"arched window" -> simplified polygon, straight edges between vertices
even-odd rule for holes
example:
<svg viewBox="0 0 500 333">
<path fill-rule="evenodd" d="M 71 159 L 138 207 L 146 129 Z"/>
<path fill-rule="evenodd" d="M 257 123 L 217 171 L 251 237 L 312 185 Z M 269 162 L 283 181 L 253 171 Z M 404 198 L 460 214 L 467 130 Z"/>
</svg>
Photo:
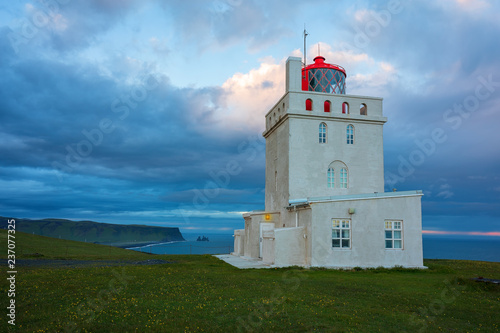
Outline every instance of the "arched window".
<svg viewBox="0 0 500 333">
<path fill-rule="evenodd" d="M 348 126 L 347 124 L 346 132 L 347 140 L 347 144 L 353 144 L 354 142 L 354 130 L 353 125 L 349 124 Z"/>
<path fill-rule="evenodd" d="M 330 167 L 327 172 L 327 184 L 328 188 L 334 188 L 334 169 Z"/>
<path fill-rule="evenodd" d="M 320 123 L 319 128 L 319 143 L 326 143 L 327 135 L 327 125 L 324 123 Z"/>
<path fill-rule="evenodd" d="M 340 171 L 340 188 L 348 188 L 348 183 L 347 170 L 346 168 L 342 168 Z"/>
<path fill-rule="evenodd" d="M 363 104 L 360 104 L 360 115 L 367 115 L 367 107 L 365 103 L 361 103 Z"/>
<path fill-rule="evenodd" d="M 307 99 L 306 102 L 306 110 L 308 111 L 312 111 L 312 101 L 311 99 Z"/>
<path fill-rule="evenodd" d="M 349 104 L 346 102 L 345 101 L 342 105 L 342 113 L 345 114 L 349 114 Z"/>
<path fill-rule="evenodd" d="M 343 161 L 336 160 L 329 165 L 327 171 L 327 187 L 331 188 L 348 189 L 348 169 L 345 163 L 341 162 Z"/>
<path fill-rule="evenodd" d="M 331 106 L 331 102 L 328 100 L 327 99 L 324 103 L 324 112 L 330 112 Z"/>
</svg>

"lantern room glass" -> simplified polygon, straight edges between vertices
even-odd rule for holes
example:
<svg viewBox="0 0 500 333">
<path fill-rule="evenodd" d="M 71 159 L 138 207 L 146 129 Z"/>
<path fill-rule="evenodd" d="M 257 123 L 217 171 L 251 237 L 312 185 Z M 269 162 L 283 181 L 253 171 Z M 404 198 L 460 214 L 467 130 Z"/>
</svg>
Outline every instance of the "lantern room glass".
<svg viewBox="0 0 500 333">
<path fill-rule="evenodd" d="M 328 68 L 313 68 L 308 70 L 309 91 L 324 92 L 328 93 L 341 94 L 345 94 L 345 75 L 340 71 Z"/>
</svg>

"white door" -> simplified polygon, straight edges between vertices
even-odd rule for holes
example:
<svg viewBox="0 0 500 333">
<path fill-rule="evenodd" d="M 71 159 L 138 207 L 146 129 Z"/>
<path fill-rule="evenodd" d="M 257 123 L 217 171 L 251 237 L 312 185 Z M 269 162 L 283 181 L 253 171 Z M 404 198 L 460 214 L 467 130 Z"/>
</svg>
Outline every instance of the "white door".
<svg viewBox="0 0 500 333">
<path fill-rule="evenodd" d="M 274 223 L 260 223 L 260 227 L 259 246 L 259 257 L 262 258 L 262 254 L 263 236 L 263 232 L 266 230 L 273 230 L 274 228 Z"/>
</svg>

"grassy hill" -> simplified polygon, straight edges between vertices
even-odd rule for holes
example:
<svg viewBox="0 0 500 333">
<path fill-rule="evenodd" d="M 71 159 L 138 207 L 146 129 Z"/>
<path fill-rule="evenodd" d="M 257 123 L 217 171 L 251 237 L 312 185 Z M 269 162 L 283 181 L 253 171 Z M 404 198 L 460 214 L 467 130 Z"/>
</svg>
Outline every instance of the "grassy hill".
<svg viewBox="0 0 500 333">
<path fill-rule="evenodd" d="M 184 239 L 178 228 L 162 227 L 139 225 L 125 225 L 101 223 L 90 221 L 74 221 L 62 219 L 47 219 L 39 220 L 21 219 L 15 218 L 16 222 L 16 229 L 23 232 L 38 235 L 69 240 L 88 242 L 118 246 L 124 246 L 142 243 L 177 241 L 183 241 Z M 5 229 L 10 218 L 4 217 L 0 217 L 0 228 Z"/>
<path fill-rule="evenodd" d="M 125 257 L 129 259 L 150 259 L 152 256 L 139 252 L 120 248 L 112 246 L 89 243 L 67 240 L 35 235 L 16 231 L 15 238 L 16 236 L 16 259 L 59 259 L 70 260 L 74 259 L 81 260 L 108 260 L 121 259 Z M 0 230 L 0 242 L 3 246 L 1 250 L 2 258 L 7 258 L 6 254 L 7 248 L 7 230 Z"/>
<path fill-rule="evenodd" d="M 71 258 L 93 259 L 92 253 L 100 253 L 103 259 L 158 258 L 172 263 L 148 266 L 132 265 L 118 267 L 55 268 L 47 264 L 46 268 L 17 266 L 16 293 L 17 325 L 14 330 L 5 323 L 1 324 L 14 332 L 57 332 L 62 331 L 81 332 L 364 332 L 499 332 L 500 286 L 475 282 L 470 279 L 480 276 L 500 279 L 500 263 L 451 260 L 425 260 L 428 270 L 399 269 L 339 270 L 290 268 L 239 270 L 211 256 L 199 256 L 149 255 L 116 248 L 116 252 L 106 254 L 99 245 L 84 244 L 80 252 L 72 254 Z M 44 252 L 50 246 L 55 253 L 63 253 L 68 241 L 16 233 L 16 249 L 30 247 L 30 252 Z M 4 256 L 7 248 L 5 230 L 0 230 L 0 247 Z M 0 287 L 5 292 L 8 288 L 6 278 L 0 280 Z M 7 301 L 5 296 L 0 306 L 6 311 Z"/>
</svg>

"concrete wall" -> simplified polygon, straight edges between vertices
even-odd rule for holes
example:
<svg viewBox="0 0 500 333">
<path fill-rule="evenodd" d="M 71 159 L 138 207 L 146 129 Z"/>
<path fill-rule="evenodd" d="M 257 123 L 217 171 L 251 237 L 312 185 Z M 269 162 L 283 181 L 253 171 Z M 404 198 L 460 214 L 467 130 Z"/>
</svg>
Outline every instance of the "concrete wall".
<svg viewBox="0 0 500 333">
<path fill-rule="evenodd" d="M 311 204 L 313 224 L 312 229 L 312 243 L 311 266 L 344 267 L 376 267 L 380 266 L 387 267 L 401 266 L 408 267 L 423 267 L 421 212 L 421 195 L 401 197 L 338 201 Z M 332 222 L 333 218 L 351 218 L 351 249 L 332 248 Z M 403 249 L 385 249 L 385 234 L 384 223 L 386 219 L 403 221 Z M 349 208 L 355 208 L 355 213 L 351 215 L 347 212 Z"/>
<path fill-rule="evenodd" d="M 285 79 L 286 86 L 286 91 L 300 91 L 302 88 L 302 77 L 301 79 L 302 65 L 301 58 L 295 57 L 288 57 L 286 64 L 286 81 Z"/>
<path fill-rule="evenodd" d="M 275 252 L 274 265 L 278 267 L 293 266 L 293 265 L 304 266 L 306 263 L 306 238 L 304 238 L 306 231 L 305 227 L 298 227 L 296 228 L 282 228 L 274 230 L 275 240 Z"/>
<path fill-rule="evenodd" d="M 254 216 L 250 215 L 250 216 L 245 217 L 245 234 L 244 247 L 244 251 L 243 256 L 251 258 L 259 258 L 259 227 L 260 215 Z"/>
<path fill-rule="evenodd" d="M 267 264 L 274 264 L 275 258 L 275 235 L 274 230 L 268 230 L 263 233 L 263 246 L 262 261 Z"/>
<path fill-rule="evenodd" d="M 288 206 L 289 178 L 289 128 L 288 121 L 286 120 L 266 137 L 266 157 L 265 208 L 267 212 L 282 211 L 284 207 Z"/>
<path fill-rule="evenodd" d="M 289 175 L 289 189 L 290 199 L 296 199 L 308 197 L 342 195 L 379 192 L 384 192 L 383 137 L 383 125 L 345 119 L 332 119 L 317 117 L 298 117 L 292 116 L 289 118 L 290 138 Z M 335 161 L 341 161 L 346 165 L 348 172 L 348 188 L 339 188 L 340 168 L 335 169 L 336 188 L 329 188 L 327 182 L 327 171 L 330 164 Z M 318 131 L 320 123 L 325 123 L 327 127 L 327 142 L 323 144 L 318 143 Z M 354 144 L 346 144 L 346 128 L 350 123 L 354 128 Z"/>
<path fill-rule="evenodd" d="M 242 256 L 250 258 L 260 258 L 260 223 L 274 223 L 274 227 L 277 228 L 281 225 L 281 218 L 279 212 L 271 212 L 255 211 L 253 212 L 244 214 L 243 216 L 245 220 L 244 241 L 243 248 L 244 248 Z"/>
<path fill-rule="evenodd" d="M 379 122 L 385 122 L 388 120 L 383 115 L 383 98 L 354 95 L 333 94 L 307 91 L 294 91 L 292 92 L 286 92 L 282 97 L 268 112 L 265 117 L 266 125 L 266 129 L 264 136 L 288 114 L 297 114 L 318 116 L 330 118 L 339 118 L 353 120 Z M 305 104 L 307 99 L 312 99 L 312 111 L 305 110 Z M 331 102 L 330 113 L 324 112 L 324 102 L 327 100 Z M 367 115 L 361 115 L 359 107 L 362 103 L 367 106 Z M 346 114 L 342 113 L 342 106 L 344 102 L 348 103 L 350 113 Z"/>
<path fill-rule="evenodd" d="M 240 256 L 244 255 L 244 250 L 245 234 L 245 230 L 243 229 L 239 229 L 234 231 L 234 252 L 231 254 L 235 255 Z"/>
<path fill-rule="evenodd" d="M 311 264 L 312 242 L 311 243 L 312 237 L 312 210 L 309 208 L 305 209 L 299 209 L 298 214 L 298 226 L 305 228 L 304 234 L 306 234 L 305 243 L 305 266 L 310 266 Z M 295 214 L 292 211 L 291 214 Z"/>
</svg>

